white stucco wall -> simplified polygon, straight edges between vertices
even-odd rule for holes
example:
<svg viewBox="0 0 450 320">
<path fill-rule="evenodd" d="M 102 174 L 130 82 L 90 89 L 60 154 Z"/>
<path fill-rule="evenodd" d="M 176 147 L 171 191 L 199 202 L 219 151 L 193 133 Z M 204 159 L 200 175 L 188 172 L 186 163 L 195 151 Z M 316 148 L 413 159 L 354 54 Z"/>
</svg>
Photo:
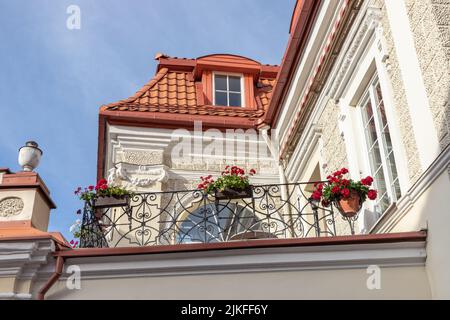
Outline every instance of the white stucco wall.
<svg viewBox="0 0 450 320">
<path fill-rule="evenodd" d="M 380 290 L 368 290 L 366 284 L 368 276 L 365 269 L 358 269 L 315 271 L 269 272 L 186 276 L 143 277 L 124 279 L 103 279 L 82 281 L 82 290 L 66 290 L 64 282 L 60 282 L 47 294 L 48 299 L 184 299 L 222 299 L 226 300 L 241 299 L 249 300 L 256 299 L 260 300 L 269 299 L 343 299 L 347 300 L 368 299 L 430 299 L 431 296 L 424 267 L 397 267 L 381 269 L 382 280 Z"/>
</svg>

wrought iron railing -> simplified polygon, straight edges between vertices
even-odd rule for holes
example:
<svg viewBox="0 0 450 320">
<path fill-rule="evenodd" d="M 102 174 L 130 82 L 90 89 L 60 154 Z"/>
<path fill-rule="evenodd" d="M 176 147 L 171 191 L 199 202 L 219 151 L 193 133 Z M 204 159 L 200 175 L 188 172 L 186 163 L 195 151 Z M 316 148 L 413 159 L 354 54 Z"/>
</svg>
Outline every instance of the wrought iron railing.
<svg viewBox="0 0 450 320">
<path fill-rule="evenodd" d="M 324 207 L 310 199 L 310 193 L 315 183 L 297 183 L 295 184 L 251 186 L 252 194 L 247 197 L 235 199 L 218 199 L 199 190 L 141 193 L 133 194 L 126 205 L 98 208 L 89 203 L 85 204 L 81 228 L 80 247 L 118 247 L 192 243 L 205 243 L 255 239 L 277 239 L 315 237 L 327 237 L 354 233 L 354 226 L 357 216 L 349 218 L 340 215 L 332 204 L 328 207 Z"/>
</svg>

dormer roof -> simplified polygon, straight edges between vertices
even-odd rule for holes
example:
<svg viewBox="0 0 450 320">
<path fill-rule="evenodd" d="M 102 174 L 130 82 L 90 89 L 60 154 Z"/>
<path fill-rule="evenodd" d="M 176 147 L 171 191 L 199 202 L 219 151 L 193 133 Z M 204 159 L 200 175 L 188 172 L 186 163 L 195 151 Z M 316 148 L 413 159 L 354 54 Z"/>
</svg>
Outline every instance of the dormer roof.
<svg viewBox="0 0 450 320">
<path fill-rule="evenodd" d="M 252 126 L 253 121 L 263 116 L 268 106 L 279 67 L 271 65 L 264 65 L 254 60 L 241 56 L 226 54 L 217 54 L 191 59 L 172 57 L 159 53 L 156 57 L 158 64 L 155 76 L 132 96 L 127 99 L 101 106 L 100 114 L 107 115 L 112 112 L 166 113 L 193 116 L 200 115 L 203 121 L 205 116 L 226 117 L 237 117 L 247 119 L 252 122 L 245 126 Z M 246 93 L 248 101 L 245 107 L 231 107 L 215 106 L 212 101 L 212 72 L 226 72 L 243 74 L 246 82 Z"/>
</svg>

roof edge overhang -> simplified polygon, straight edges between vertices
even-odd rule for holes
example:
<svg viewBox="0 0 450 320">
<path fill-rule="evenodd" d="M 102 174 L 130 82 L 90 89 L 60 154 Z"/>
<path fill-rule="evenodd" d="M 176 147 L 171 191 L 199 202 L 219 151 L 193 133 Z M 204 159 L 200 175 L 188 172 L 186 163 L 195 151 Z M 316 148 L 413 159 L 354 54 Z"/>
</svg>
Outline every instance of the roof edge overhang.
<svg viewBox="0 0 450 320">
<path fill-rule="evenodd" d="M 204 71 L 208 71 L 229 72 L 249 74 L 253 76 L 255 82 L 257 81 L 264 70 L 267 76 L 274 76 L 274 71 L 276 71 L 277 66 L 263 65 L 257 61 L 243 56 L 232 54 L 210 54 L 196 58 L 196 65 L 194 71 L 194 79 L 200 79 Z"/>
<path fill-rule="evenodd" d="M 259 120 L 259 126 L 272 125 L 277 119 L 279 112 L 279 107 L 285 95 L 294 74 L 294 67 L 300 59 L 305 48 L 323 0 L 298 0 L 294 11 L 291 23 L 291 30 L 287 48 L 284 55 L 281 66 L 276 79 L 276 83 L 268 109 L 264 116 Z"/>
<path fill-rule="evenodd" d="M 160 58 L 157 67 L 157 72 L 159 72 L 162 68 L 166 68 L 172 71 L 193 71 L 196 65 L 196 61 L 192 59 L 188 59 L 172 58 L 169 57 L 165 58 Z"/>
<path fill-rule="evenodd" d="M 50 196 L 50 192 L 48 188 L 43 181 L 38 173 L 34 172 L 21 172 L 13 173 L 8 170 L 3 175 L 2 180 L 0 184 L 0 189 L 37 189 L 47 203 L 51 209 L 57 209 L 55 204 Z"/>
</svg>

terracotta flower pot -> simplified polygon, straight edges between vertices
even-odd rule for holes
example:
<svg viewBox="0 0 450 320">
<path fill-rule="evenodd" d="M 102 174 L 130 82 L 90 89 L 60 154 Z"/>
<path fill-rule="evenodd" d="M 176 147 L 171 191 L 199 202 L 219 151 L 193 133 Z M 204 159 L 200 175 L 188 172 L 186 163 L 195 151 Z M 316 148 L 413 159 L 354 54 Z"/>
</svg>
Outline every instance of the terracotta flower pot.
<svg viewBox="0 0 450 320">
<path fill-rule="evenodd" d="M 343 216 L 347 218 L 351 218 L 358 214 L 362 207 L 362 204 L 361 199 L 358 193 L 354 191 L 353 191 L 348 198 L 343 198 L 340 200 L 335 202 L 335 205 Z"/>
<path fill-rule="evenodd" d="M 230 199 L 234 199 L 249 198 L 253 197 L 253 190 L 251 186 L 248 186 L 247 188 L 240 190 L 236 190 L 228 188 L 226 188 L 222 191 L 216 190 L 215 193 L 215 197 L 217 200 Z"/>
</svg>

